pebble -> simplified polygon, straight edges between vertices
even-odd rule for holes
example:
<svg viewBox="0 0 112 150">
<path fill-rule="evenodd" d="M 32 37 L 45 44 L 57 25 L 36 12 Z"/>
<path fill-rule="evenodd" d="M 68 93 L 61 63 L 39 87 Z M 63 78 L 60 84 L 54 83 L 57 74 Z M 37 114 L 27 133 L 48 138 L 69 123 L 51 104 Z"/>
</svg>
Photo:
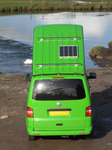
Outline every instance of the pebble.
<svg viewBox="0 0 112 150">
<path fill-rule="evenodd" d="M 4 115 L 6 116 L 1 116 L 0 119 L 6 119 L 10 116 Z"/>
<path fill-rule="evenodd" d="M 109 147 L 110 145 L 111 147 L 112 143 L 108 143 Z"/>
</svg>

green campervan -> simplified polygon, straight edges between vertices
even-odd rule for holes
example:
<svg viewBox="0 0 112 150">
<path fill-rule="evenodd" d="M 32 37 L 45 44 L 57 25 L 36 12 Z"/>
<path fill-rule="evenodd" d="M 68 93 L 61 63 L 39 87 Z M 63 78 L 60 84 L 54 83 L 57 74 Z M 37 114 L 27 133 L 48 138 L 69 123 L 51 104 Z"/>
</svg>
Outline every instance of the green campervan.
<svg viewBox="0 0 112 150">
<path fill-rule="evenodd" d="M 28 133 L 29 140 L 33 140 L 37 137 L 42 136 L 53 136 L 86 135 L 91 133 L 92 129 L 92 110 L 90 96 L 89 88 L 87 82 L 88 78 L 95 78 L 95 74 L 91 74 L 91 75 L 87 77 L 85 72 L 84 55 L 83 34 L 83 30 L 82 26 L 78 25 L 46 25 L 44 26 L 39 26 L 35 27 L 34 32 L 33 58 L 33 66 L 32 77 L 28 95 L 27 106 L 26 124 Z"/>
</svg>

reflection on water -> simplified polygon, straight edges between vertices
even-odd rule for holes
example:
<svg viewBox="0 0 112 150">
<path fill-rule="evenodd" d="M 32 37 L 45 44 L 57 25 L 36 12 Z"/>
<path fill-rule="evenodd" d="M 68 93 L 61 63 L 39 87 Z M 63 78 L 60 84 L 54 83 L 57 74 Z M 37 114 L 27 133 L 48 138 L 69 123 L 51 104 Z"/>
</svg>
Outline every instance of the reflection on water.
<svg viewBox="0 0 112 150">
<path fill-rule="evenodd" d="M 83 26 L 84 32 L 85 55 L 86 60 L 85 58 L 86 66 L 87 68 L 96 67 L 90 59 L 89 56 L 89 52 L 92 47 L 101 45 L 107 47 L 108 42 L 111 41 L 112 41 L 112 18 L 112 13 L 108 13 L 110 15 L 105 15 L 106 13 L 103 13 L 104 15 L 100 15 L 102 13 L 96 12 L 98 13 L 87 13 L 77 12 L 79 13 L 71 12 L 59 12 L 57 13 L 40 14 L 24 15 L 2 16 L 0 18 L 0 36 L 5 37 L 9 39 L 14 39 L 14 40 L 23 42 L 30 45 L 31 46 L 33 46 L 33 31 L 35 26 L 50 24 L 79 24 Z M 0 68 L 1 70 L 1 65 Z"/>
</svg>

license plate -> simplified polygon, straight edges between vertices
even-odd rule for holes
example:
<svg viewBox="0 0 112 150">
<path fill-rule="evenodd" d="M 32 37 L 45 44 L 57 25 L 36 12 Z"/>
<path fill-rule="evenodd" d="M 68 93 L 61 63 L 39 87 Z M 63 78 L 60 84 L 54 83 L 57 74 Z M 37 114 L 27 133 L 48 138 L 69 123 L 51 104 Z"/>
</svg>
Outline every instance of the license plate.
<svg viewBox="0 0 112 150">
<path fill-rule="evenodd" d="M 49 114 L 51 116 L 68 116 L 69 115 L 69 111 L 50 111 Z"/>
</svg>

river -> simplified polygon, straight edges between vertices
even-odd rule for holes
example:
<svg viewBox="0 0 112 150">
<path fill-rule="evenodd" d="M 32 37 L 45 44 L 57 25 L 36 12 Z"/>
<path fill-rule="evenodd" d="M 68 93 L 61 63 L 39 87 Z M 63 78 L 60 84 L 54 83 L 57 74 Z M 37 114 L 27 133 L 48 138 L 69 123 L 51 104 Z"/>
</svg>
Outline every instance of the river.
<svg viewBox="0 0 112 150">
<path fill-rule="evenodd" d="M 53 13 L 49 12 L 51 13 L 32 14 L 16 15 L 0 16 L 0 68 L 0 72 L 11 74 L 32 72 L 32 65 L 28 66 L 24 65 L 23 61 L 27 59 L 32 59 L 33 36 L 33 31 L 35 26 L 51 24 L 79 24 L 83 26 L 84 36 L 85 58 L 86 69 L 87 68 L 96 68 L 100 66 L 95 65 L 89 56 L 89 52 L 93 47 L 97 46 L 101 46 L 108 47 L 108 42 L 112 40 L 112 12 L 107 12 L 109 13 L 103 12 L 61 12 Z"/>
</svg>

